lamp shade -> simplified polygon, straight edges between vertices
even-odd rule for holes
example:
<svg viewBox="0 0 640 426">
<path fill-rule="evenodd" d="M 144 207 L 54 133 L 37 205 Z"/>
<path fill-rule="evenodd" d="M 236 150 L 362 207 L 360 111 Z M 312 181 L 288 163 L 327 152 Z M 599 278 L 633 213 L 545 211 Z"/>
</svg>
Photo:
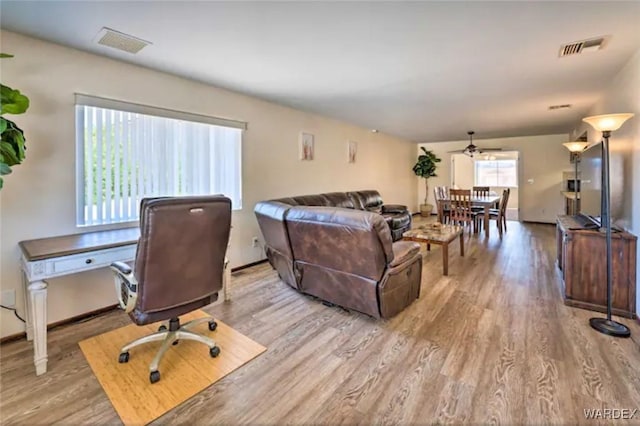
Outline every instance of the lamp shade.
<svg viewBox="0 0 640 426">
<path fill-rule="evenodd" d="M 610 114 L 594 116 L 583 118 L 583 121 L 591 125 L 595 130 L 600 131 L 613 131 L 617 130 L 621 127 L 623 123 L 635 115 L 632 113 L 621 113 L 619 114 Z"/>
<path fill-rule="evenodd" d="M 575 142 L 567 142 L 562 144 L 571 152 L 580 152 L 584 151 L 589 144 L 589 142 L 573 141 Z"/>
</svg>

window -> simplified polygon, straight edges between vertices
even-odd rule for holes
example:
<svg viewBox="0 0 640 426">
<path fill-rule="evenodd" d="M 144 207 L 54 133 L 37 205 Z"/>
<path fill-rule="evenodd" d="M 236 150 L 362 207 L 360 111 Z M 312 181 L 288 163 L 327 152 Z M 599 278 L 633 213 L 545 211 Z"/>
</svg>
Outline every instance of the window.
<svg viewBox="0 0 640 426">
<path fill-rule="evenodd" d="M 241 209 L 241 146 L 242 130 L 246 127 L 244 123 L 85 96 L 76 94 L 77 184 L 77 226 L 83 226 L 138 221 L 140 200 L 145 197 L 189 195 L 224 194 L 230 198 L 234 209 Z"/>
<path fill-rule="evenodd" d="M 475 166 L 475 184 L 478 186 L 503 187 L 517 187 L 517 160 L 513 159 L 504 159 L 500 160 L 477 160 L 474 162 Z"/>
</svg>

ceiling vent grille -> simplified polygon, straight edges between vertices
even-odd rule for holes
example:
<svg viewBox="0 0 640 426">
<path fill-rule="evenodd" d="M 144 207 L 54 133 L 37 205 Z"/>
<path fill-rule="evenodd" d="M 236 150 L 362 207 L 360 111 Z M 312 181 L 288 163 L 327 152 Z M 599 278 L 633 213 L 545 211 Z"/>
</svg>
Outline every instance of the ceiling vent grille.
<svg viewBox="0 0 640 426">
<path fill-rule="evenodd" d="M 571 108 L 572 105 L 570 104 L 561 104 L 559 105 L 553 105 L 548 107 L 549 110 L 553 110 L 566 109 Z"/>
<path fill-rule="evenodd" d="M 96 40 L 98 44 L 106 46 L 130 53 L 135 54 L 139 52 L 143 48 L 152 43 L 127 34 L 122 33 L 109 28 L 103 27 L 96 37 Z"/>
<path fill-rule="evenodd" d="M 604 36 L 606 37 L 601 37 L 569 43 L 561 45 L 559 52 L 559 57 L 569 56 L 586 52 L 597 51 L 602 49 L 606 46 L 609 36 Z"/>
</svg>

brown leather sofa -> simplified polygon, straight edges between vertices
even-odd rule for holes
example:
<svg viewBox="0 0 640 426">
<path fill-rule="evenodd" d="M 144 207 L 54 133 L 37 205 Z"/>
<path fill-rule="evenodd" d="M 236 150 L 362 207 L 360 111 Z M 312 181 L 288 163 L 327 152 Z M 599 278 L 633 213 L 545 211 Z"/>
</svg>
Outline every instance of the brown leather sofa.
<svg viewBox="0 0 640 426">
<path fill-rule="evenodd" d="M 397 314 L 419 297 L 422 266 L 422 260 L 417 243 L 401 241 L 393 242 L 390 228 L 382 214 L 352 207 L 354 200 L 345 193 L 331 193 L 259 202 L 255 208 L 255 213 L 266 243 L 266 253 L 270 263 L 277 271 L 282 280 L 295 289 L 343 307 L 361 312 L 377 318 L 389 318 Z M 317 205 L 331 202 L 337 205 Z"/>
<path fill-rule="evenodd" d="M 292 206 L 308 206 L 339 207 L 343 208 L 370 211 L 381 215 L 390 228 L 393 241 L 397 241 L 402 239 L 402 234 L 411 228 L 412 221 L 412 217 L 406 206 L 394 204 L 390 205 L 385 205 L 378 191 L 374 190 L 362 190 L 364 191 L 342 192 L 338 192 L 291 197 L 271 200 L 275 202 L 280 202 Z"/>
</svg>

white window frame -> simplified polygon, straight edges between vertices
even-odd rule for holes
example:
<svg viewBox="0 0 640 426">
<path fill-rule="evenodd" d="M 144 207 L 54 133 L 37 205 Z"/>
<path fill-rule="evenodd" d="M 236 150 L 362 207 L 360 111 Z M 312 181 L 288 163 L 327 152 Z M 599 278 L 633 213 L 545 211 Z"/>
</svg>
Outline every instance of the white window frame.
<svg viewBox="0 0 640 426">
<path fill-rule="evenodd" d="M 499 163 L 500 162 L 513 161 L 515 166 L 516 185 L 502 185 L 498 184 L 494 185 L 487 185 L 491 187 L 504 188 L 518 188 L 519 162 L 517 158 L 505 158 L 499 159 L 497 158 L 492 160 L 478 159 L 474 160 L 474 182 L 476 186 L 488 186 L 484 183 L 478 182 L 478 163 L 485 162 L 495 162 Z M 496 169 L 499 170 L 499 168 Z"/>
<path fill-rule="evenodd" d="M 79 107 L 95 107 L 158 117 L 239 129 L 243 132 L 248 127 L 246 122 L 172 110 L 82 94 L 75 94 L 76 155 L 76 227 L 83 228 L 107 228 L 126 227 L 139 222 L 139 218 L 132 221 L 115 221 L 99 224 L 86 224 L 84 219 L 85 197 L 85 136 L 84 109 Z M 240 183 L 240 199 L 233 203 L 233 210 L 242 210 L 242 187 Z M 240 144 L 240 160 L 238 172 L 242 177 L 242 134 Z"/>
</svg>

